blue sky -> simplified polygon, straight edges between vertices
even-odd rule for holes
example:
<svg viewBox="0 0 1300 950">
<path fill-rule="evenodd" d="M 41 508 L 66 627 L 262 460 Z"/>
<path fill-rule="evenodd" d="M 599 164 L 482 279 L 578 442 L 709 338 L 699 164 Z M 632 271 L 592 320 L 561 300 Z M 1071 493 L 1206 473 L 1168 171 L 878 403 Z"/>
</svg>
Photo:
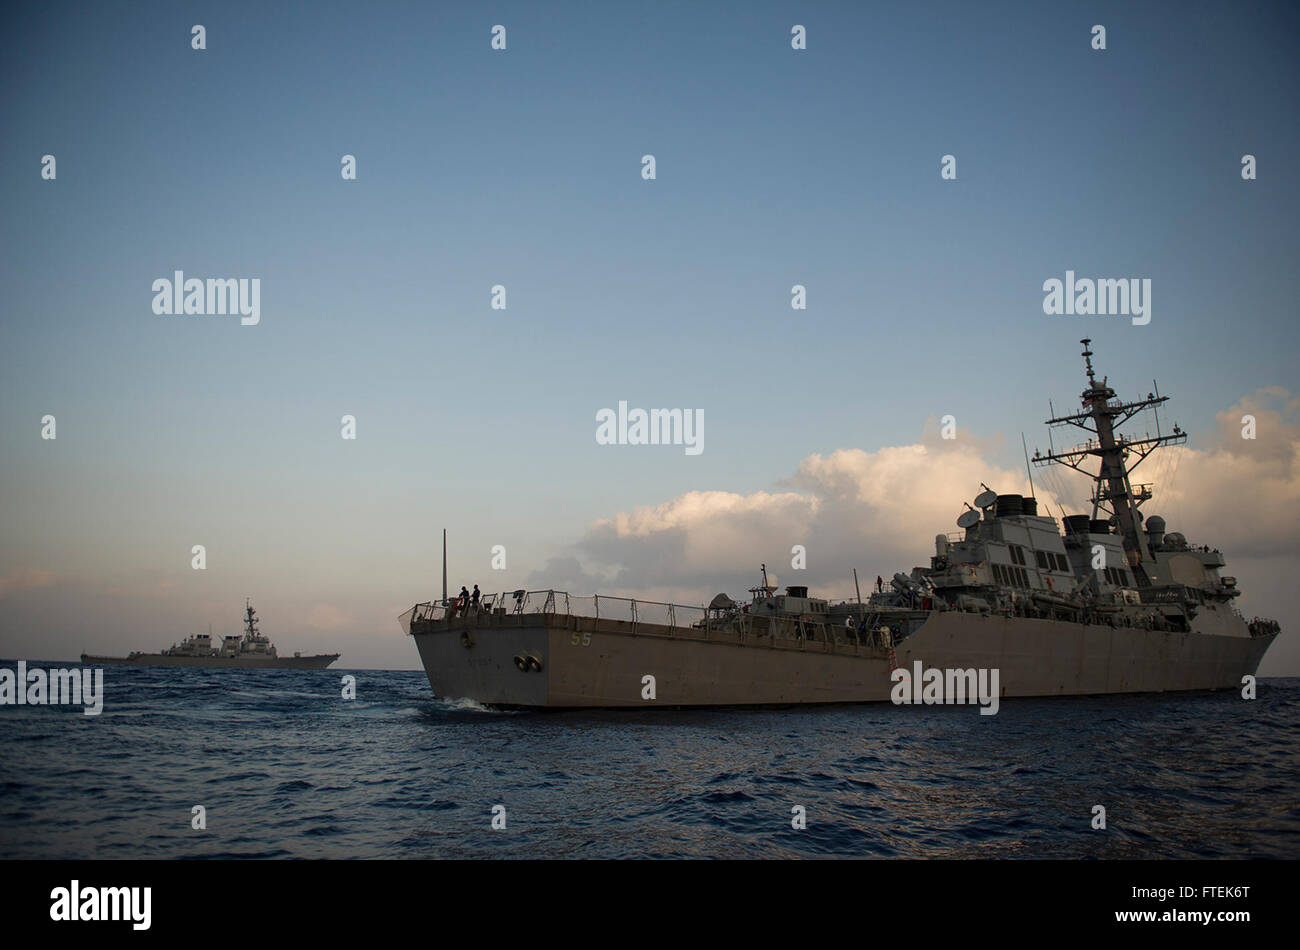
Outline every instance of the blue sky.
<svg viewBox="0 0 1300 950">
<path fill-rule="evenodd" d="M 2 88 L 3 328 L 0 369 L 1 574 L 27 568 L 56 573 L 66 595 L 56 609 L 31 592 L 24 617 L 54 609 L 64 638 L 111 595 L 126 650 L 236 617 L 244 595 L 281 605 L 281 630 L 304 604 L 327 598 L 363 637 L 388 607 L 428 597 L 443 525 L 468 559 L 455 576 L 486 576 L 487 547 L 507 544 L 511 587 L 574 542 L 593 520 L 704 488 L 746 493 L 778 485 L 808 454 L 914 443 L 927 419 L 952 412 L 967 432 L 1007 436 L 992 460 L 1014 470 L 1022 431 L 1041 445 L 1047 398 L 1066 403 L 1081 387 L 1077 339 L 1088 334 L 1111 381 L 1145 392 L 1155 375 L 1193 440 L 1214 430 L 1214 415 L 1265 385 L 1297 393 L 1297 212 L 1297 7 L 1249 3 L 936 4 L 150 4 L 21 6 L 11 10 Z M 1041 282 L 1070 269 L 1087 276 L 1151 278 L 1152 322 L 1043 315 Z M 706 452 L 597 446 L 594 413 L 617 404 L 703 408 Z M 151 282 L 178 269 L 190 276 L 261 278 L 262 321 L 153 315 Z M 211 570 L 189 571 L 191 544 L 207 543 Z M 371 652 L 392 666 L 409 646 L 398 641 Z M 57 415 L 57 442 L 39 440 L 39 418 Z M 1240 157 L 1257 155 L 1259 180 L 1241 181 Z M 358 417 L 358 440 L 338 438 L 343 413 Z M 958 180 L 940 180 L 941 155 L 956 155 Z M 808 287 L 808 310 L 790 309 L 792 284 Z M 793 23 L 807 26 L 808 50 L 790 50 Z M 358 180 L 340 179 L 341 155 L 357 156 Z M 489 309 L 489 289 L 507 286 L 508 310 Z M 207 50 L 190 49 L 191 24 L 207 26 Z M 1107 26 L 1107 50 L 1089 48 L 1092 24 Z M 507 26 L 507 51 L 488 48 L 495 23 Z M 39 177 L 43 154 L 57 156 L 57 181 Z M 158 589 L 155 608 L 139 607 L 131 592 Z M 639 177 L 645 153 L 656 155 L 657 180 Z"/>
</svg>

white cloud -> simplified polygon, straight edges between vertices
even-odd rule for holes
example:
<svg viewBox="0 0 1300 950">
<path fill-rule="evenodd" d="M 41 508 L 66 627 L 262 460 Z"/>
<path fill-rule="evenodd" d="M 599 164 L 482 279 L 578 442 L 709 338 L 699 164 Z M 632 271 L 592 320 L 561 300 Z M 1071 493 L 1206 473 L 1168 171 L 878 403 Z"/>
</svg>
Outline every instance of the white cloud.
<svg viewBox="0 0 1300 950">
<path fill-rule="evenodd" d="M 698 490 L 594 522 L 574 547 L 574 556 L 555 559 L 529 578 L 529 586 L 564 587 L 575 593 L 616 593 L 695 602 L 720 590 L 737 595 L 755 582 L 761 561 L 785 583 L 803 583 L 824 594 L 846 595 L 852 590 L 851 569 L 857 567 L 864 580 L 929 563 L 935 534 L 955 531 L 955 519 L 984 483 L 1001 493 L 1029 493 L 1025 472 L 1005 469 L 991 461 L 1001 443 L 1000 438 L 940 440 L 932 422 L 918 443 L 875 450 L 847 449 L 806 457 L 791 476 L 769 490 L 747 494 Z M 1217 546 L 1230 559 L 1270 555 L 1295 560 L 1300 514 L 1300 402 L 1278 386 L 1258 391 L 1217 416 L 1218 436 L 1202 447 L 1180 446 L 1160 449 L 1134 477 L 1156 481 L 1156 492 L 1145 513 L 1165 515 L 1170 529 L 1184 532 L 1192 542 Z M 1041 513 L 1061 514 L 1062 505 L 1047 488 L 1050 483 L 1078 505 L 1088 496 L 1084 477 L 1063 470 L 1036 482 Z M 807 548 L 807 572 L 791 571 L 790 550 L 797 543 Z M 1241 415 L 1256 415 L 1258 439 L 1241 440 Z M 1250 577 L 1240 577 L 1243 588 L 1250 591 Z"/>
<path fill-rule="evenodd" d="M 722 589 L 737 594 L 757 580 L 760 561 L 787 583 L 799 583 L 844 594 L 851 588 L 851 568 L 890 572 L 927 561 L 935 533 L 953 531 L 964 500 L 975 497 L 982 481 L 1005 493 L 1027 490 L 1024 474 L 1005 471 L 982 457 L 990 443 L 973 441 L 944 443 L 927 437 L 921 444 L 884 448 L 872 453 L 853 448 L 805 458 L 795 473 L 774 490 L 742 494 L 723 491 L 693 491 L 664 502 L 596 521 L 576 544 L 576 557 L 556 559 L 530 578 L 530 584 L 561 587 L 568 581 L 600 585 L 601 592 L 656 592 L 655 596 L 677 595 L 695 602 Z M 807 549 L 807 572 L 791 569 L 791 548 L 801 544 Z M 547 571 L 557 568 L 562 576 L 555 580 Z M 592 587 L 569 587 L 588 594 Z"/>
</svg>

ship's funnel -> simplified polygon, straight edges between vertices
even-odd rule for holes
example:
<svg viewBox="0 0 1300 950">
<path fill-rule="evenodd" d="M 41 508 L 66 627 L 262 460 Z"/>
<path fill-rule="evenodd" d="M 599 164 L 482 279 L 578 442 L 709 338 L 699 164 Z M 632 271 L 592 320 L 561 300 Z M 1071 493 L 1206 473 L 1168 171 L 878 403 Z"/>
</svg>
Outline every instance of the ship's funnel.
<svg viewBox="0 0 1300 950">
<path fill-rule="evenodd" d="M 1078 515 L 1069 515 L 1064 518 L 1065 531 L 1067 535 L 1081 535 L 1089 532 L 1091 519 L 1088 515 L 1084 514 Z"/>
<path fill-rule="evenodd" d="M 1094 534 L 1106 534 L 1110 533 L 1110 525 L 1109 521 L 1101 519 L 1091 519 L 1089 531 Z"/>
<path fill-rule="evenodd" d="M 1016 516 L 1022 514 L 1023 500 L 1023 496 L 1016 494 L 1010 494 L 1006 495 L 998 495 L 996 501 L 996 513 L 998 517 Z"/>
<path fill-rule="evenodd" d="M 1037 505 L 1036 498 L 1032 497 L 1022 498 L 1021 505 L 1023 515 L 1032 516 L 1037 516 Z"/>
</svg>

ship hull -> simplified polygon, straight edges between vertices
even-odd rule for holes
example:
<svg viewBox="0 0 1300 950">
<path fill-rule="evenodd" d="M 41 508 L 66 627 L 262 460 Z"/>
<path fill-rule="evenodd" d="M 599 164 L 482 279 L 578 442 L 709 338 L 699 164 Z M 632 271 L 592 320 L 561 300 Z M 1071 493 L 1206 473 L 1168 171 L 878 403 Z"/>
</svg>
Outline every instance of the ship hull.
<svg viewBox="0 0 1300 950">
<path fill-rule="evenodd" d="M 493 706 L 535 708 L 693 707 L 881 702 L 891 698 L 893 668 L 996 669 L 1002 698 L 1240 689 L 1243 675 L 1254 674 L 1273 637 L 1159 631 L 940 611 L 898 646 L 894 656 L 856 644 L 746 636 L 733 632 L 662 626 L 555 614 L 488 616 L 466 621 L 417 622 L 411 631 L 435 696 L 469 699 Z M 535 657 L 540 668 L 519 669 L 514 657 Z M 646 698 L 646 676 L 654 676 L 654 699 Z"/>
<path fill-rule="evenodd" d="M 230 669 L 325 669 L 339 658 L 339 654 L 292 657 L 201 657 L 171 656 L 160 654 L 142 654 L 131 657 L 114 657 L 83 654 L 81 658 L 83 665 L 94 666 L 117 665 L 169 667 L 196 667 Z"/>
</svg>

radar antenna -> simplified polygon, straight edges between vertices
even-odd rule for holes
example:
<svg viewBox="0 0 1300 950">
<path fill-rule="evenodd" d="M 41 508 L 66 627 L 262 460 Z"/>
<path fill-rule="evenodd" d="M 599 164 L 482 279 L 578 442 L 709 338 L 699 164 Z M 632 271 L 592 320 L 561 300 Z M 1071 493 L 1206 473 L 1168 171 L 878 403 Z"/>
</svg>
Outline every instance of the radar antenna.
<svg viewBox="0 0 1300 950">
<path fill-rule="evenodd" d="M 1036 450 L 1032 463 L 1041 467 L 1052 463 L 1063 464 L 1090 477 L 1094 482 L 1092 519 L 1100 512 L 1108 513 L 1119 529 L 1128 563 L 1139 585 L 1151 584 L 1142 566 L 1141 522 L 1140 505 L 1151 497 L 1151 485 L 1132 486 L 1129 474 L 1155 449 L 1164 445 L 1186 443 L 1186 433 L 1175 424 L 1172 434 L 1131 440 L 1116 432 L 1118 428 L 1138 413 L 1166 402 L 1169 397 L 1149 394 L 1148 398 L 1130 402 L 1119 401 L 1105 378 L 1097 382 L 1091 360 L 1090 338 L 1082 340 L 1088 386 L 1082 393 L 1082 411 L 1070 415 L 1051 418 L 1045 423 L 1050 427 L 1072 425 L 1096 436 L 1071 449 L 1043 454 Z M 1091 456 L 1097 456 L 1101 465 L 1096 473 L 1086 470 L 1082 465 Z M 1137 456 L 1129 465 L 1130 456 Z"/>
</svg>

